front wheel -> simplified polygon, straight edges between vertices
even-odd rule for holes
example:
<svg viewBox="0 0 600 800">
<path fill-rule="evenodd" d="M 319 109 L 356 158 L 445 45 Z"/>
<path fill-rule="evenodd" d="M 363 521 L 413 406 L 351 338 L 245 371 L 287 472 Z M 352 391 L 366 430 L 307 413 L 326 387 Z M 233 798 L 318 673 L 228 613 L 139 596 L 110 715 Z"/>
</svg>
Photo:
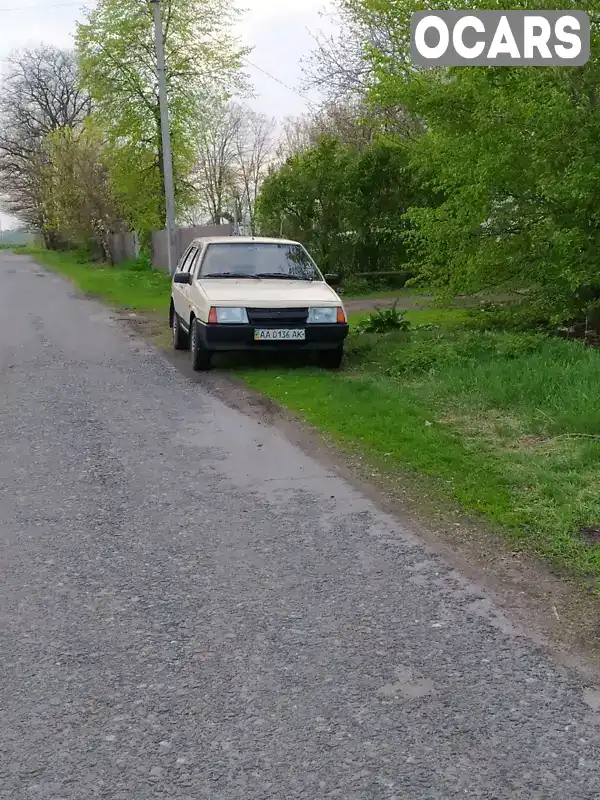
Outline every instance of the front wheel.
<svg viewBox="0 0 600 800">
<path fill-rule="evenodd" d="M 190 347 L 192 367 L 196 371 L 202 371 L 210 369 L 212 358 L 212 352 L 206 349 L 201 341 L 198 331 L 198 322 L 194 319 L 191 324 L 190 329 L 191 340 L 190 341 Z"/>
<path fill-rule="evenodd" d="M 342 364 L 344 349 L 342 344 L 334 349 L 328 350 L 324 350 L 319 353 L 319 359 L 322 366 L 331 369 L 338 369 Z"/>
</svg>

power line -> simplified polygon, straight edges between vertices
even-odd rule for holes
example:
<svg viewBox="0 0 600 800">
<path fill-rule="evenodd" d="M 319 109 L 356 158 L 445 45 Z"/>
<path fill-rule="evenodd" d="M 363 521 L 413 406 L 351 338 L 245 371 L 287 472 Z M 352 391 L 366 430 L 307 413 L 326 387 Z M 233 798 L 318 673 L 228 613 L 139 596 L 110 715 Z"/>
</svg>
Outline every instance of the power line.
<svg viewBox="0 0 600 800">
<path fill-rule="evenodd" d="M 242 60 L 250 66 L 264 74 L 291 92 L 295 94 L 305 101 L 310 106 L 316 107 L 316 104 L 307 97 L 275 76 L 273 75 L 263 68 L 257 65 L 243 56 Z"/>
<path fill-rule="evenodd" d="M 48 5 L 46 4 L 41 4 L 25 6 L 11 7 L 10 8 L 0 7 L 0 13 L 5 12 L 12 12 L 34 10 L 50 9 L 62 7 L 70 7 L 89 8 L 91 7 L 84 2 L 65 2 L 61 3 L 56 3 Z"/>
<path fill-rule="evenodd" d="M 55 3 L 49 5 L 41 4 L 6 8 L 0 7 L 0 13 L 5 12 L 12 12 L 58 8 L 65 7 L 92 8 L 84 2 L 75 2 L 71 1 Z M 295 94 L 306 102 L 310 107 L 316 107 L 316 104 L 303 94 L 272 74 L 262 67 L 256 64 L 246 57 L 242 57 L 243 61 L 253 68 L 262 73 L 289 91 Z"/>
</svg>

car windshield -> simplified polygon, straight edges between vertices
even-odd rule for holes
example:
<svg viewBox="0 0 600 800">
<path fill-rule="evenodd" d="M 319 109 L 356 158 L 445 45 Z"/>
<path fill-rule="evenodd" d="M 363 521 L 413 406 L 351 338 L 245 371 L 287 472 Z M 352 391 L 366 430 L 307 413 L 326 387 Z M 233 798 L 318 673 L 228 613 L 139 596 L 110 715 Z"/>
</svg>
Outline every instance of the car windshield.
<svg viewBox="0 0 600 800">
<path fill-rule="evenodd" d="M 231 242 L 208 245 L 202 266 L 200 277 L 269 278 L 310 281 L 323 280 L 307 252 L 301 245 L 286 243 Z"/>
</svg>

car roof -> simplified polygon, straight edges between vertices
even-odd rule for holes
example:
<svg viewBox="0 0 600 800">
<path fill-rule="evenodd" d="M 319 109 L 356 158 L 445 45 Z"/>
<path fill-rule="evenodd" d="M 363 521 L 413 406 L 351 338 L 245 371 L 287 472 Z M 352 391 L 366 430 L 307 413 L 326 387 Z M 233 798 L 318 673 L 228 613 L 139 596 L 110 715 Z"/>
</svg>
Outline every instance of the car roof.
<svg viewBox="0 0 600 800">
<path fill-rule="evenodd" d="M 253 237 L 235 236 L 232 235 L 228 236 L 219 236 L 199 237 L 193 240 L 192 244 L 230 244 L 228 243 L 245 244 L 251 243 L 260 244 L 279 244 L 298 245 L 299 243 L 295 241 L 286 239 L 263 237 Z"/>
</svg>

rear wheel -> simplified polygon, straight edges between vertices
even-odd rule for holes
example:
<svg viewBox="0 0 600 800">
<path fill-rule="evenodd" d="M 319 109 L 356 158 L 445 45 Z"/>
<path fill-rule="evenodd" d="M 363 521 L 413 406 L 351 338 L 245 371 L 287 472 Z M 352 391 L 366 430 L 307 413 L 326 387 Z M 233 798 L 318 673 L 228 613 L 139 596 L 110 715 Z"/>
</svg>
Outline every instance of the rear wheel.
<svg viewBox="0 0 600 800">
<path fill-rule="evenodd" d="M 190 330 L 190 347 L 192 366 L 195 371 L 204 371 L 210 369 L 212 358 L 212 352 L 206 349 L 201 341 L 198 330 L 198 324 L 195 319 L 191 321 Z"/>
<path fill-rule="evenodd" d="M 182 327 L 178 315 L 173 311 L 172 338 L 173 346 L 175 350 L 184 350 L 189 348 L 189 337 Z"/>
<path fill-rule="evenodd" d="M 340 367 L 342 363 L 344 349 L 342 344 L 334 349 L 320 351 L 319 358 L 321 365 L 326 368 L 332 369 L 336 369 Z"/>
</svg>

